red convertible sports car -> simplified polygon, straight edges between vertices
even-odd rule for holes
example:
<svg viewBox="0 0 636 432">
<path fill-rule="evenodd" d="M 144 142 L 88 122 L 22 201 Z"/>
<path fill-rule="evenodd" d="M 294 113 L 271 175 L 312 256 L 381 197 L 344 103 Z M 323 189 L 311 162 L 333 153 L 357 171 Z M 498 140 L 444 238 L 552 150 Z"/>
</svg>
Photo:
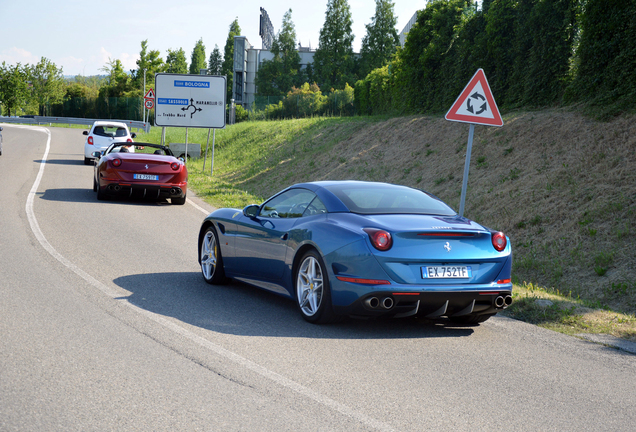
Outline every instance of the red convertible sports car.
<svg viewBox="0 0 636 432">
<path fill-rule="evenodd" d="M 137 196 L 147 198 L 170 198 L 172 204 L 182 205 L 186 202 L 188 172 L 183 160 L 175 158 L 168 147 L 160 145 L 144 143 L 135 143 L 136 150 L 151 151 L 130 153 L 126 147 L 131 144 L 124 142 L 111 144 L 104 152 L 94 152 L 95 161 L 93 190 L 97 192 L 97 200 L 104 200 L 108 195 L 121 196 Z"/>
</svg>

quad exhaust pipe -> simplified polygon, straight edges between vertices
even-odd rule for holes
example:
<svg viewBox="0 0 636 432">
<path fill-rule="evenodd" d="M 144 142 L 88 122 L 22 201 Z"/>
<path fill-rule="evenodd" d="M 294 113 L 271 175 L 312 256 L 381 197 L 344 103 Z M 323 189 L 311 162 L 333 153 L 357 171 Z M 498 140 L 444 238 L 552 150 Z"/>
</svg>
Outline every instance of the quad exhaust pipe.
<svg viewBox="0 0 636 432">
<path fill-rule="evenodd" d="M 501 296 L 501 295 L 497 297 L 496 298 L 494 302 L 496 308 L 506 308 L 512 304 L 512 299 L 511 295 Z"/>
<path fill-rule="evenodd" d="M 368 308 L 373 309 L 381 308 L 383 309 L 390 310 L 395 305 L 393 298 L 389 296 L 380 299 L 377 297 L 372 297 L 365 299 L 364 303 Z"/>
<path fill-rule="evenodd" d="M 110 190 L 117 192 L 119 192 L 121 190 L 121 186 L 119 185 L 112 185 L 112 184 L 108 186 Z"/>
</svg>

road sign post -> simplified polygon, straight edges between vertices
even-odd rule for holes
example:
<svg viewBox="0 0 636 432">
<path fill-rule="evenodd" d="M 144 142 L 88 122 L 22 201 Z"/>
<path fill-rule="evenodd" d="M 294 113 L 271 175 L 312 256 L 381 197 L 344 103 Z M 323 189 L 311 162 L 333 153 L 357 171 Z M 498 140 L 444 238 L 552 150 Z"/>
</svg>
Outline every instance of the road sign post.
<svg viewBox="0 0 636 432">
<path fill-rule="evenodd" d="M 468 123 L 470 124 L 466 156 L 459 211 L 459 215 L 463 217 L 464 210 L 471 154 L 474 134 L 475 124 L 500 127 L 503 126 L 503 120 L 500 114 L 484 72 L 480 67 L 476 72 L 454 103 L 445 116 L 446 120 Z"/>
</svg>

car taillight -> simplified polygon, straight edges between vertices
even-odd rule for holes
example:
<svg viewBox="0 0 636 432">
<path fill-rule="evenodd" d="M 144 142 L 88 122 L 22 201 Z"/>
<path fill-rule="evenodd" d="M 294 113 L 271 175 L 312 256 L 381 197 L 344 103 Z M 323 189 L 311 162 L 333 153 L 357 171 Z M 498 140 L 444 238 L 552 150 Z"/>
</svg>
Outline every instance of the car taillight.
<svg viewBox="0 0 636 432">
<path fill-rule="evenodd" d="M 507 241 L 505 236 L 502 232 L 498 232 L 492 235 L 492 243 L 495 249 L 500 252 L 504 250 L 505 249 L 507 245 Z"/>
<path fill-rule="evenodd" d="M 87 141 L 89 145 L 93 145 L 94 144 L 93 139 L 93 137 L 91 136 L 89 136 Z"/>
<path fill-rule="evenodd" d="M 384 230 L 372 228 L 364 228 L 363 230 L 369 235 L 372 245 L 377 249 L 381 251 L 385 251 L 389 250 L 392 246 L 392 238 L 390 233 Z"/>
<path fill-rule="evenodd" d="M 172 169 L 176 171 L 179 170 L 180 164 L 176 162 L 172 162 L 170 166 L 171 166 Z"/>
<path fill-rule="evenodd" d="M 112 160 L 112 163 L 114 167 L 118 167 L 122 164 L 122 160 L 117 158 L 116 158 Z"/>
</svg>

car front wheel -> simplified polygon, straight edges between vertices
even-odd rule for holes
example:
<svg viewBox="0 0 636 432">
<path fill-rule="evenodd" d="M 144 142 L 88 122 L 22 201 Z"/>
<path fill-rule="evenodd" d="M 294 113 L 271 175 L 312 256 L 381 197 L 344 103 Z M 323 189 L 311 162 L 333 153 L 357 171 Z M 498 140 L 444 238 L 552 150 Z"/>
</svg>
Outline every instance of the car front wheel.
<svg viewBox="0 0 636 432">
<path fill-rule="evenodd" d="M 222 258 L 215 229 L 211 226 L 207 228 L 200 245 L 200 263 L 203 277 L 208 284 L 220 284 L 226 281 Z"/>
<path fill-rule="evenodd" d="M 317 252 L 312 250 L 306 253 L 302 258 L 296 272 L 295 283 L 297 303 L 303 318 L 310 323 L 322 324 L 336 321 L 337 317 L 333 311 L 330 289 L 326 268 L 321 257 Z"/>
</svg>

